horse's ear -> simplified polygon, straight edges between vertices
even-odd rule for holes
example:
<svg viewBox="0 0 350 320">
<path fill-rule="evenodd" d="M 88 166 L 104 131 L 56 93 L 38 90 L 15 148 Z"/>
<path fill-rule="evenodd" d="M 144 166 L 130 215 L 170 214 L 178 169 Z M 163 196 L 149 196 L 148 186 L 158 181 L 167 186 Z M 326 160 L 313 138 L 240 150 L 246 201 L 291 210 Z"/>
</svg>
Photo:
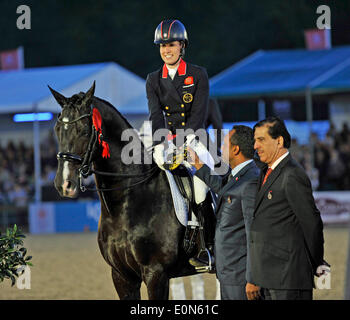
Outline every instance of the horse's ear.
<svg viewBox="0 0 350 320">
<path fill-rule="evenodd" d="M 91 87 L 86 93 L 83 99 L 82 105 L 83 104 L 88 104 L 88 103 L 94 95 L 95 89 L 95 81 L 94 81 L 92 86 Z"/>
<path fill-rule="evenodd" d="M 61 94 L 56 91 L 49 86 L 48 87 L 50 90 L 52 94 L 60 106 L 62 107 L 66 104 L 67 104 L 68 99 Z"/>
</svg>

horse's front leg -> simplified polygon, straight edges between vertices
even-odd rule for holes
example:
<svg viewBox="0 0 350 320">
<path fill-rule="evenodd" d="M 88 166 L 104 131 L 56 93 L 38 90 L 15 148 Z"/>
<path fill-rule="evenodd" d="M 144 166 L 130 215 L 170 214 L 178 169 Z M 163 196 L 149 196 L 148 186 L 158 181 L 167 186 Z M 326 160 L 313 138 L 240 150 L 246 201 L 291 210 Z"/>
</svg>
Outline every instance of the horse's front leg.
<svg viewBox="0 0 350 320">
<path fill-rule="evenodd" d="M 141 284 L 141 280 L 138 281 L 134 279 L 129 278 L 125 278 L 119 271 L 113 268 L 112 269 L 112 276 L 114 285 L 120 299 L 121 300 L 140 300 L 141 298 L 140 290 Z"/>
<path fill-rule="evenodd" d="M 169 279 L 167 275 L 162 268 L 156 267 L 149 267 L 144 272 L 144 281 L 146 285 L 147 289 L 148 295 L 149 300 L 168 300 L 169 296 Z"/>
</svg>

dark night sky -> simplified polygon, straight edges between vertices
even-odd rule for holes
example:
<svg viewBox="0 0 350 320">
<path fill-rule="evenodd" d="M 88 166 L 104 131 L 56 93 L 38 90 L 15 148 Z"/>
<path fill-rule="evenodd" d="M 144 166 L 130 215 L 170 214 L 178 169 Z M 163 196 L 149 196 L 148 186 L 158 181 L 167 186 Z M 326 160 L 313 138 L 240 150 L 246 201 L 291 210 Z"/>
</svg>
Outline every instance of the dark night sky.
<svg viewBox="0 0 350 320">
<path fill-rule="evenodd" d="M 158 68 L 161 64 L 158 49 L 153 43 L 154 29 L 163 18 L 177 18 L 185 24 L 189 35 L 190 44 L 186 54 L 187 61 L 206 67 L 210 77 L 214 75 L 255 51 L 261 49 L 296 48 L 304 47 L 303 29 L 315 28 L 317 19 L 316 8 L 321 4 L 327 4 L 331 7 L 332 39 L 333 45 L 350 44 L 350 0 L 317 1 L 309 0 L 289 0 L 203 1 L 193 0 L 168 2 L 156 0 L 145 1 L 87 0 L 34 0 L 30 1 L 0 0 L 0 31 L 1 37 L 0 50 L 15 48 L 21 45 L 24 47 L 26 67 L 54 66 L 109 61 L 114 61 L 145 78 L 148 73 Z M 31 30 L 18 30 L 16 26 L 17 15 L 16 8 L 22 4 L 28 5 L 31 10 Z"/>
</svg>

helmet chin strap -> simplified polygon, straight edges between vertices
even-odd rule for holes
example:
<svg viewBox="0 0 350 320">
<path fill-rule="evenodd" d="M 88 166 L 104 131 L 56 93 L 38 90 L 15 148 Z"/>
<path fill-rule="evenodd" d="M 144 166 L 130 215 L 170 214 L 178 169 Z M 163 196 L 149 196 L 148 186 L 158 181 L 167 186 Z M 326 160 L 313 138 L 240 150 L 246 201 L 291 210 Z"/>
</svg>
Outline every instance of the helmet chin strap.
<svg viewBox="0 0 350 320">
<path fill-rule="evenodd" d="M 179 57 L 175 63 L 169 64 L 167 65 L 172 66 L 176 65 L 181 58 L 183 56 L 179 55 Z"/>
</svg>

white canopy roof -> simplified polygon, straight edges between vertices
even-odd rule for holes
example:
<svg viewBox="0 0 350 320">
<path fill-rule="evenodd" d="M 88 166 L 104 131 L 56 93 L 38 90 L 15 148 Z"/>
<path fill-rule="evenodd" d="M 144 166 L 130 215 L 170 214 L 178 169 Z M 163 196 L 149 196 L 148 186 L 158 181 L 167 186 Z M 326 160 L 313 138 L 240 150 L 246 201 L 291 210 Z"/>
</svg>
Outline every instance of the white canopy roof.
<svg viewBox="0 0 350 320">
<path fill-rule="evenodd" d="M 107 63 L 101 63 L 80 65 L 53 67 L 34 68 L 12 71 L 0 71 L 0 113 L 37 112 L 51 112 L 56 113 L 60 112 L 60 107 L 49 91 L 48 85 L 65 96 L 69 97 L 82 91 L 85 92 L 90 88 L 95 79 L 96 83 L 95 96 L 99 97 L 109 102 L 119 110 L 122 114 L 147 114 L 148 112 L 145 85 L 145 80 L 115 63 L 111 62 Z"/>
</svg>

